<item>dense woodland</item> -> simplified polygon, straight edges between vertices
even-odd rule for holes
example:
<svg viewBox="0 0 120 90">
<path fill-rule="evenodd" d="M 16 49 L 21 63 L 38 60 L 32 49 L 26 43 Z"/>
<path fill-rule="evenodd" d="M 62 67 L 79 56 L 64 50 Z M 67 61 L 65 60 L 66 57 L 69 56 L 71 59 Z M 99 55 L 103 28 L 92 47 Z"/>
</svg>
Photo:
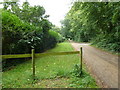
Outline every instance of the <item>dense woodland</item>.
<svg viewBox="0 0 120 90">
<path fill-rule="evenodd" d="M 67 14 L 64 20 L 62 22 L 61 20 L 62 26 L 61 32 L 64 37 L 69 38 L 72 40 L 79 42 L 90 42 L 94 45 L 101 48 L 115 52 L 120 52 L 120 38 L 117 36 L 120 36 L 120 2 L 85 2 L 74 2 L 74 3 L 70 10 Z"/>
<path fill-rule="evenodd" d="M 4 8 L 0 11 L 2 11 L 2 46 L 2 54 L 20 54 L 31 53 L 31 49 L 33 49 L 34 48 L 36 53 L 43 52 L 46 50 L 47 50 L 56 46 L 57 42 L 61 42 L 63 39 L 61 35 L 57 32 L 61 29 L 58 28 L 54 25 L 48 20 L 49 15 L 45 15 L 45 11 L 44 7 L 40 6 L 30 6 L 28 2 L 24 2 L 21 7 L 17 2 L 5 2 L 4 4 Z M 7 61 L 9 60 L 4 60 L 3 65 L 4 68 L 4 63 L 11 63 Z M 15 62 L 14 60 L 13 62 Z"/>
</svg>

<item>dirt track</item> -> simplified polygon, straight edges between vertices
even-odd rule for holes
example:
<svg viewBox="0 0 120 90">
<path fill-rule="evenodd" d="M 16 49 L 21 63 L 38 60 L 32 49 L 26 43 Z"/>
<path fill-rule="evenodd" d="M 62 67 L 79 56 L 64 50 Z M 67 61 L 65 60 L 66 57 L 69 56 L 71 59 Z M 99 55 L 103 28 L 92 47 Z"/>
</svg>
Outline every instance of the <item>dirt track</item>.
<svg viewBox="0 0 120 90">
<path fill-rule="evenodd" d="M 84 43 L 77 43 L 71 42 L 72 46 L 76 49 L 74 50 L 79 50 L 81 46 L 82 48 L 83 46 L 83 54 L 84 62 L 87 64 L 88 68 L 92 74 L 96 79 L 96 81 L 102 86 L 100 87 L 108 88 L 106 87 L 111 88 L 118 88 L 118 57 L 117 55 L 113 55 L 109 53 L 93 47 L 88 44 Z"/>
</svg>

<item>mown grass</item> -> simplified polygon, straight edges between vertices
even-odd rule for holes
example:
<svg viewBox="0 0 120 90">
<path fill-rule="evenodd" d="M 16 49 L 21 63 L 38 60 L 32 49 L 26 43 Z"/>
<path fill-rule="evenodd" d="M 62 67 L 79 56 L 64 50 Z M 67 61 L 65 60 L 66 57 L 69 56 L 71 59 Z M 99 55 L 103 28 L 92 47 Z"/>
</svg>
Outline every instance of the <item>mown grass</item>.
<svg viewBox="0 0 120 90">
<path fill-rule="evenodd" d="M 78 77 L 79 72 L 78 68 L 75 68 L 76 64 L 79 64 L 80 63 L 79 56 L 77 55 L 63 55 L 61 56 L 49 56 L 38 58 L 36 58 L 36 79 L 37 80 L 33 81 L 32 74 L 32 69 L 31 60 L 24 63 L 20 64 L 12 69 L 8 71 L 4 72 L 3 73 L 3 79 L 2 84 L 3 82 L 3 88 L 45 88 L 50 87 L 48 88 L 56 87 L 63 88 L 68 87 L 81 88 L 85 88 L 89 87 L 90 88 L 94 88 L 98 87 L 96 84 L 95 80 L 89 75 L 86 70 L 84 65 L 83 71 L 83 75 L 80 77 Z M 73 49 L 69 43 L 67 42 L 66 42 L 58 44 L 54 49 L 52 49 L 45 52 L 51 52 L 68 51 L 73 51 Z M 80 65 L 76 65 L 78 66 Z"/>
</svg>

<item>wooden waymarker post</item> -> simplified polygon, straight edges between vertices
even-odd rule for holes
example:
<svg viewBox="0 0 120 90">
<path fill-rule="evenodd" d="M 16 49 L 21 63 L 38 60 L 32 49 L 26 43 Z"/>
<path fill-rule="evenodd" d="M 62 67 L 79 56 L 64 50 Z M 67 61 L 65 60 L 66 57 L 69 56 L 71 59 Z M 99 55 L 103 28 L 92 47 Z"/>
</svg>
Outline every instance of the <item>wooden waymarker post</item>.
<svg viewBox="0 0 120 90">
<path fill-rule="evenodd" d="M 80 49 L 80 77 L 82 74 L 82 53 L 83 55 L 82 50 L 82 46 Z"/>
<path fill-rule="evenodd" d="M 32 65 L 33 75 L 33 79 L 35 79 L 35 51 L 36 50 L 32 49 Z"/>
</svg>

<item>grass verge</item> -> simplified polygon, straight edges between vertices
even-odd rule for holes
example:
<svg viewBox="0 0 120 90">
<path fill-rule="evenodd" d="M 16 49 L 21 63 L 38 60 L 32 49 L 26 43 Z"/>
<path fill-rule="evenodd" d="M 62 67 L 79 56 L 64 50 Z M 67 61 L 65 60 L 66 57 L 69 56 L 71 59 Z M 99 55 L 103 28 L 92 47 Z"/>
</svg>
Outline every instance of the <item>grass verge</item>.
<svg viewBox="0 0 120 90">
<path fill-rule="evenodd" d="M 102 47 L 100 47 L 96 45 L 91 44 L 90 46 L 94 47 L 98 49 L 102 50 L 111 54 L 120 56 L 120 52 L 116 52 Z"/>
<path fill-rule="evenodd" d="M 54 87 L 65 88 L 69 87 L 72 88 L 98 88 L 95 81 L 87 72 L 84 65 L 83 69 L 83 73 L 81 77 L 79 77 L 79 62 L 80 64 L 79 56 L 77 55 L 63 55 L 61 56 L 49 56 L 38 58 L 36 58 L 36 79 L 37 80 L 33 81 L 32 76 L 32 68 L 31 61 L 28 61 L 24 63 L 20 64 L 12 69 L 8 71 L 4 72 L 3 73 L 2 87 L 5 88 L 56 88 Z M 63 43 L 58 44 L 55 48 L 47 51 L 47 52 L 51 52 L 68 51 L 73 51 L 73 49 L 71 45 L 67 42 L 63 42 Z"/>
</svg>

